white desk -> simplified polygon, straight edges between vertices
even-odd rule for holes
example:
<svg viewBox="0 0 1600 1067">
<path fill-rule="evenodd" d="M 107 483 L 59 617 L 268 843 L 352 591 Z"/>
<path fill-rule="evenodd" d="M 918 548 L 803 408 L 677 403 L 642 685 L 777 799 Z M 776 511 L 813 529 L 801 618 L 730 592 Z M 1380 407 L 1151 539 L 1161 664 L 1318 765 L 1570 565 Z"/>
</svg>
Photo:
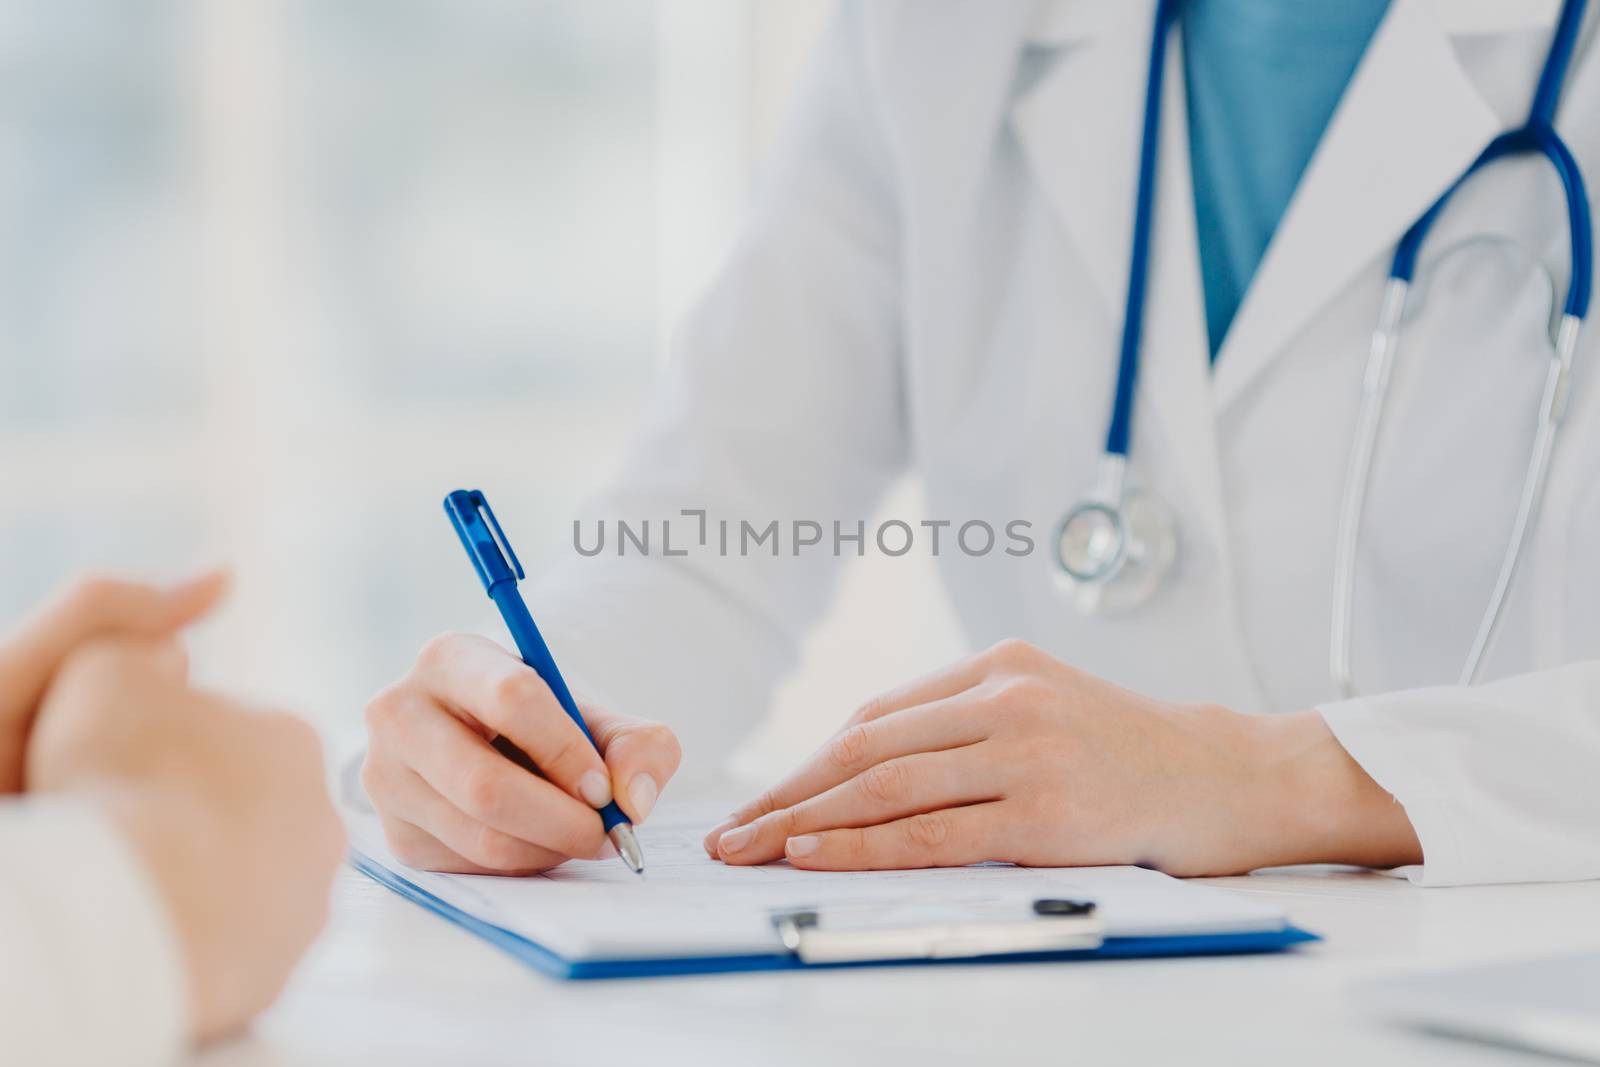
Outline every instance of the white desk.
<svg viewBox="0 0 1600 1067">
<path fill-rule="evenodd" d="M 331 926 L 276 1006 L 242 1039 L 211 1050 L 199 1059 L 205 1067 L 264 1064 L 696 1064 L 954 1064 L 1028 1062 L 1087 1065 L 1224 1063 L 1465 1065 L 1549 1063 L 1528 1055 L 1417 1035 L 1368 1020 L 1349 1006 L 1344 992 L 1352 982 L 1373 974 L 1600 947 L 1600 884 L 1421 890 L 1377 875 L 1293 873 L 1216 880 L 1217 885 L 1269 897 L 1327 941 L 1285 955 L 1182 960 L 925 967 L 575 983 L 545 979 L 447 922 L 348 870 L 339 877 Z"/>
</svg>

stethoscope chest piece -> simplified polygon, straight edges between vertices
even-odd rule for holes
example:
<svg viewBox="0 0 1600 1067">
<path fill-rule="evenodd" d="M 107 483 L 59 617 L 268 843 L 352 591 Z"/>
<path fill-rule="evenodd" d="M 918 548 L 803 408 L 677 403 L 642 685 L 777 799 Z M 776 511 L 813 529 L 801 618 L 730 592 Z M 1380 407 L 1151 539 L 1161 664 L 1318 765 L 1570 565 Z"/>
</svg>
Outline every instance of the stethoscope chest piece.
<svg viewBox="0 0 1600 1067">
<path fill-rule="evenodd" d="M 1157 496 L 1130 490 L 1115 505 L 1103 497 L 1082 501 L 1068 511 L 1057 528 L 1052 546 L 1060 579 L 1080 611 L 1087 613 L 1115 613 L 1129 610 L 1148 602 L 1175 564 L 1178 545 L 1177 526 L 1172 512 Z"/>
</svg>

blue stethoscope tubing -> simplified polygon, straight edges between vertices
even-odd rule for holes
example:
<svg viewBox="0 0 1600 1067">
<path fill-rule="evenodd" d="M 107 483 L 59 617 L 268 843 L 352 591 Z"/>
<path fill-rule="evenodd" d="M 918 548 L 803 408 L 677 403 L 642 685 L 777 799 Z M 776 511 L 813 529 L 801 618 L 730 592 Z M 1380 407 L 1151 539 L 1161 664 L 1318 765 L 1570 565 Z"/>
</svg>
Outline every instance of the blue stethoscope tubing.
<svg viewBox="0 0 1600 1067">
<path fill-rule="evenodd" d="M 1522 125 L 1497 136 L 1458 179 L 1412 225 L 1397 244 L 1362 384 L 1362 401 L 1340 514 L 1329 668 L 1340 689 L 1351 693 L 1350 640 L 1355 564 L 1371 466 L 1407 296 L 1422 244 L 1457 190 L 1486 166 L 1510 156 L 1537 154 L 1548 160 L 1562 184 L 1568 213 L 1571 269 L 1534 447 L 1507 553 L 1462 675 L 1464 683 L 1475 680 L 1499 629 L 1505 600 L 1542 501 L 1543 488 L 1570 385 L 1572 363 L 1592 292 L 1592 220 L 1580 167 L 1553 122 L 1585 12 L 1586 0 L 1564 0 L 1528 117 Z M 1176 529 L 1161 529 L 1170 513 L 1145 501 L 1144 514 L 1158 516 L 1143 540 L 1165 541 L 1166 549 L 1153 552 L 1132 533 L 1122 511 L 1130 496 L 1125 485 L 1147 289 L 1166 46 L 1181 0 L 1157 0 L 1150 50 L 1127 291 L 1112 412 L 1093 495 L 1069 509 L 1057 529 L 1055 559 L 1083 609 L 1096 610 L 1107 605 L 1131 606 L 1147 597 L 1171 562 L 1176 542 Z M 1139 592 L 1119 600 L 1106 591 L 1132 581 Z"/>
<path fill-rule="evenodd" d="M 1166 45 L 1177 8 L 1177 0 L 1158 0 L 1149 61 L 1138 175 L 1132 245 L 1117 376 L 1112 412 L 1106 436 L 1105 454 L 1126 457 L 1129 453 L 1135 390 L 1139 366 L 1151 240 L 1154 227 L 1155 198 Z"/>
<path fill-rule="evenodd" d="M 1115 389 L 1105 443 L 1092 496 L 1069 508 L 1054 533 L 1055 560 L 1080 609 L 1087 612 L 1132 607 L 1151 596 L 1171 566 L 1176 552 L 1176 526 L 1169 510 L 1153 497 L 1145 496 L 1138 501 L 1140 521 L 1130 521 L 1126 472 L 1141 348 L 1154 211 L 1166 45 L 1178 0 L 1158 0 L 1150 49 L 1140 147 L 1131 253 Z"/>
</svg>

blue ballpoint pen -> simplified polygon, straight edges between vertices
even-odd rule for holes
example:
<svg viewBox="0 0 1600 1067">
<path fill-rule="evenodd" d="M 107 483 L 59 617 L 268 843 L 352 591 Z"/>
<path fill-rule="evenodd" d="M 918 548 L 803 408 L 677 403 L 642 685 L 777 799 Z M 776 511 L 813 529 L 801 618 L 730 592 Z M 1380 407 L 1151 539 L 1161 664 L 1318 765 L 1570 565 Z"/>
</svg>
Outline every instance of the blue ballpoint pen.
<svg viewBox="0 0 1600 1067">
<path fill-rule="evenodd" d="M 455 490 L 444 499 L 444 507 L 487 592 L 500 611 L 524 662 L 544 680 L 565 712 L 594 745 L 594 740 L 526 605 L 517 590 L 517 582 L 526 575 L 481 490 Z M 607 835 L 628 867 L 636 873 L 643 874 L 643 856 L 630 820 L 613 800 L 598 811 Z"/>
</svg>

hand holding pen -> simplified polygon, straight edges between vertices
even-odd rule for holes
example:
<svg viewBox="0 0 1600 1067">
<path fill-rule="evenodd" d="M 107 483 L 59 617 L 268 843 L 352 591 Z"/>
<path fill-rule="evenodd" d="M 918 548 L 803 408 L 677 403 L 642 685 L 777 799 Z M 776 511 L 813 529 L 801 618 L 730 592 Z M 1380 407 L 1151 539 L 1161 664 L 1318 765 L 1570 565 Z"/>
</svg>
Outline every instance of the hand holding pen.
<svg viewBox="0 0 1600 1067">
<path fill-rule="evenodd" d="M 671 730 L 660 724 L 619 715 L 574 700 L 593 739 L 592 743 L 537 672 L 501 645 L 475 634 L 443 634 L 429 642 L 406 677 L 374 698 L 367 709 L 370 740 L 362 781 L 380 813 L 389 845 L 401 861 L 420 868 L 466 873 L 527 874 L 549 869 L 571 858 L 596 858 L 612 851 L 598 810 L 613 802 L 627 820 L 642 822 L 679 765 L 680 748 Z M 538 773 L 516 762 L 524 755 Z M 508 576 L 521 569 L 503 562 Z"/>
</svg>

